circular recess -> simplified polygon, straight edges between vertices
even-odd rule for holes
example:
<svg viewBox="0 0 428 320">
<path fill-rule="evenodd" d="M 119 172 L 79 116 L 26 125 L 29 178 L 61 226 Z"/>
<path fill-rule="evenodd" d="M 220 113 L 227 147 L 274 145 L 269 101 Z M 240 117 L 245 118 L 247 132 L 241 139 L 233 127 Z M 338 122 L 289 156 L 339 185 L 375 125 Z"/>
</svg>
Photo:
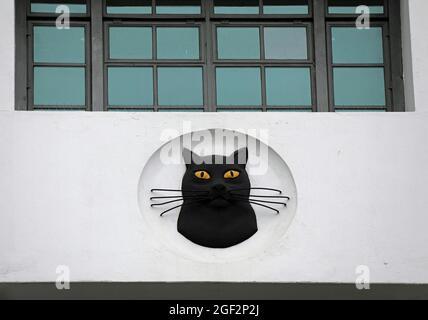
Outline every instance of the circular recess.
<svg viewBox="0 0 428 320">
<path fill-rule="evenodd" d="M 185 134 L 172 140 L 159 148 L 151 157 L 144 167 L 140 177 L 138 188 L 139 205 L 141 213 L 152 237 L 173 253 L 183 257 L 197 261 L 211 263 L 224 263 L 257 257 L 277 245 L 281 242 L 296 213 L 297 205 L 297 192 L 295 183 L 289 167 L 281 156 L 270 147 L 255 137 L 239 132 L 221 129 L 213 129 Z M 212 154 L 229 155 L 243 145 L 248 147 L 249 153 L 247 168 L 252 187 L 265 187 L 283 190 L 283 194 L 290 197 L 286 207 L 275 206 L 280 210 L 279 214 L 262 207 L 252 205 L 257 217 L 258 231 L 254 236 L 235 246 L 224 249 L 215 249 L 203 247 L 195 244 L 183 237 L 177 230 L 177 224 L 180 208 L 175 209 L 160 217 L 162 211 L 180 204 L 173 203 L 165 208 L 152 208 L 150 197 L 161 195 L 150 190 L 159 188 L 166 189 L 180 189 L 186 167 L 182 159 L 182 151 L 183 143 L 186 148 L 191 149 L 196 153 L 205 155 Z M 270 192 L 253 190 L 251 194 L 270 195 Z M 207 154 L 207 150 L 226 150 L 221 153 L 212 151 Z M 198 139 L 211 135 L 211 139 Z M 228 138 L 217 138 L 224 135 Z M 217 134 L 220 130 L 222 135 Z"/>
</svg>

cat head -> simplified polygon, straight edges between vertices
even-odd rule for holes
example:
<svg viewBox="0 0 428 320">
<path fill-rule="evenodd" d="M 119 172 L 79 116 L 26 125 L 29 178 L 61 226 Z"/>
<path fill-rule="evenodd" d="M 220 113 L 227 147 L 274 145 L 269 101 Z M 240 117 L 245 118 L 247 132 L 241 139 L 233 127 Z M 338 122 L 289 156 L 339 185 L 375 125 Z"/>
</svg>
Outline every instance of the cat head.
<svg viewBox="0 0 428 320">
<path fill-rule="evenodd" d="M 250 181 L 246 168 L 248 157 L 248 148 L 242 148 L 227 156 L 210 155 L 212 156 L 202 157 L 187 149 L 183 149 L 183 155 L 186 165 L 186 170 L 182 182 L 183 195 L 186 197 L 195 197 L 203 193 L 207 195 L 206 205 L 214 207 L 228 207 L 233 200 L 231 192 L 244 196 L 249 194 L 250 190 Z"/>
<path fill-rule="evenodd" d="M 213 155 L 202 157 L 187 149 L 183 149 L 183 155 L 186 165 L 186 169 L 182 181 L 182 186 L 180 190 L 168 189 L 152 189 L 152 193 L 161 193 L 162 195 L 150 198 L 154 203 L 150 206 L 155 207 L 172 206 L 159 214 L 161 216 L 176 209 L 181 208 L 177 223 L 177 231 L 191 241 L 199 245 L 211 248 L 227 248 L 238 244 L 252 237 L 258 230 L 256 215 L 252 206 L 257 206 L 279 213 L 279 210 L 272 206 L 286 205 L 285 201 L 290 198 L 281 195 L 282 191 L 276 189 L 261 187 L 252 188 L 246 168 L 248 157 L 248 148 L 243 148 L 228 156 Z M 263 194 L 251 194 L 251 191 L 266 192 Z"/>
</svg>

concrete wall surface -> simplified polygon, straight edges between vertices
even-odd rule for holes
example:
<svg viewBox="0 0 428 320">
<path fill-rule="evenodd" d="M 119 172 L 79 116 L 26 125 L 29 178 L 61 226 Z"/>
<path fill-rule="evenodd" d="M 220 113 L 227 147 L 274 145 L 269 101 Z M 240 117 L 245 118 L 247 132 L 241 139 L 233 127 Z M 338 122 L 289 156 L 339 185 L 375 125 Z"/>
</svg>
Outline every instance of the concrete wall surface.
<svg viewBox="0 0 428 320">
<path fill-rule="evenodd" d="M 310 117 L 302 114 L 199 114 L 185 115 L 194 130 L 222 127 L 232 129 L 265 128 L 269 133 L 269 145 L 287 162 L 296 183 L 298 205 L 294 219 L 282 238 L 259 254 L 245 259 L 224 259 L 216 263 L 205 263 L 171 251 L 145 223 L 138 202 L 138 183 L 144 165 L 162 143 L 159 138 L 165 128 L 182 129 L 183 114 L 108 113 L 2 112 L 0 116 L 0 281 L 55 281 L 57 265 L 69 265 L 72 281 L 200 281 L 287 282 L 355 282 L 356 268 L 361 265 L 369 267 L 371 283 L 428 283 L 428 214 L 427 182 L 428 178 L 428 114 L 420 113 L 394 114 L 317 114 Z"/>
</svg>

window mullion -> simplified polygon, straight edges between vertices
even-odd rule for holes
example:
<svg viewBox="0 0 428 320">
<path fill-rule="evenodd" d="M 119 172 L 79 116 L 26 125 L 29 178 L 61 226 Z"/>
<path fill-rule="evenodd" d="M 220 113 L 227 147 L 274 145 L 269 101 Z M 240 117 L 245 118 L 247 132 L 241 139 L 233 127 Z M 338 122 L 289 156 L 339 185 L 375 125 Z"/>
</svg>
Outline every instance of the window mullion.
<svg viewBox="0 0 428 320">
<path fill-rule="evenodd" d="M 213 42 L 215 38 L 213 37 L 214 27 L 211 20 L 211 14 L 213 9 L 212 5 L 214 1 L 202 1 L 202 5 L 205 6 L 205 28 L 203 28 L 205 32 L 204 42 L 203 44 L 205 51 L 205 61 L 206 65 L 205 72 L 205 78 L 206 82 L 205 86 L 207 87 L 205 101 L 206 106 L 205 110 L 209 112 L 216 112 L 215 100 L 216 102 L 215 81 L 215 70 L 214 59 L 213 55 L 214 55 L 213 49 L 214 47 Z"/>
<path fill-rule="evenodd" d="M 15 110 L 28 110 L 28 99 L 29 91 L 28 72 L 27 70 L 28 66 L 31 62 L 27 55 L 27 50 L 30 46 L 28 42 L 28 32 L 26 20 L 27 6 L 27 1 L 15 1 L 16 32 L 15 41 L 16 45 L 15 68 Z"/>
<path fill-rule="evenodd" d="M 330 106 L 328 92 L 329 92 L 327 59 L 326 36 L 326 23 L 325 18 L 326 0 L 314 0 L 313 3 L 314 29 L 315 67 L 316 77 L 316 111 L 321 112 L 326 112 L 330 111 Z"/>
<path fill-rule="evenodd" d="M 92 60 L 91 69 L 91 88 L 92 100 L 91 98 L 92 111 L 105 111 L 104 103 L 105 105 L 104 92 L 104 56 L 103 33 L 103 1 L 92 1 L 91 2 L 91 40 L 91 56 Z"/>
<path fill-rule="evenodd" d="M 391 76 L 392 80 L 392 105 L 393 111 L 400 112 L 405 112 L 404 84 L 403 77 L 402 46 L 401 25 L 400 6 L 401 6 L 400 1 L 393 0 L 388 2 L 389 16 L 389 39 L 390 47 L 388 49 L 390 53 Z"/>
</svg>

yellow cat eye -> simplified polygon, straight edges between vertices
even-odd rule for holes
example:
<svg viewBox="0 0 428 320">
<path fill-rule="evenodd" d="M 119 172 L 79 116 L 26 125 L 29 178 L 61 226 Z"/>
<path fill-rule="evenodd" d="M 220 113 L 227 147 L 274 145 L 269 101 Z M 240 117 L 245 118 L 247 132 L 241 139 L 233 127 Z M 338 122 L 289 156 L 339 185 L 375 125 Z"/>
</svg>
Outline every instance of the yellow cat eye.
<svg viewBox="0 0 428 320">
<path fill-rule="evenodd" d="M 202 171 L 197 171 L 193 174 L 198 178 L 204 180 L 209 180 L 211 178 L 210 174 L 206 171 L 204 171 L 200 170 Z"/>
<path fill-rule="evenodd" d="M 224 178 L 227 179 L 234 179 L 238 177 L 239 177 L 240 173 L 239 171 L 234 170 L 230 170 L 228 171 L 224 174 Z"/>
</svg>

